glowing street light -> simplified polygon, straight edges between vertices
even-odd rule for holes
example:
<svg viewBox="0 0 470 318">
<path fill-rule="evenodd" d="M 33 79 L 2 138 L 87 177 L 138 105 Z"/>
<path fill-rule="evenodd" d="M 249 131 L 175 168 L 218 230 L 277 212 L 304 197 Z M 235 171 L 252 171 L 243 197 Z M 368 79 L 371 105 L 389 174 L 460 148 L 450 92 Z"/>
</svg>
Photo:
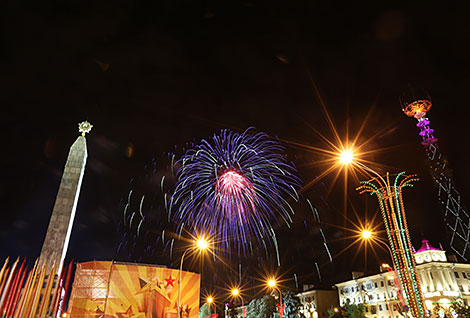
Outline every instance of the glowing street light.
<svg viewBox="0 0 470 318">
<path fill-rule="evenodd" d="M 276 285 L 276 281 L 274 279 L 270 279 L 269 281 L 268 279 L 268 286 L 274 288 Z"/>
<path fill-rule="evenodd" d="M 198 239 L 196 243 L 197 243 L 197 247 L 201 250 L 203 250 L 207 249 L 208 245 L 208 242 L 204 239 Z"/>
<path fill-rule="evenodd" d="M 178 291 L 177 312 L 177 318 L 181 318 L 181 311 L 180 313 L 181 305 L 180 307 L 181 301 L 181 289 L 182 273 L 183 261 L 185 256 L 188 251 L 196 249 L 202 251 L 207 249 L 208 245 L 207 241 L 203 238 L 199 238 L 201 239 L 197 239 L 194 245 L 186 249 L 183 254 L 181 258 L 178 285 Z"/>
<path fill-rule="evenodd" d="M 365 165 L 361 162 L 358 160 L 354 160 L 353 152 L 350 150 L 345 150 L 339 154 L 339 162 L 344 165 L 355 165 L 367 171 L 372 173 L 378 177 L 385 185 L 386 183 L 382 176 L 376 171 Z"/>
<path fill-rule="evenodd" d="M 372 233 L 370 231 L 366 230 L 364 230 L 363 232 L 362 230 L 361 236 L 365 239 L 369 239 L 371 237 Z"/>
<path fill-rule="evenodd" d="M 342 164 L 348 164 L 352 162 L 353 160 L 353 154 L 351 150 L 344 150 L 340 155 L 339 159 Z"/>
<path fill-rule="evenodd" d="M 214 312 L 216 315 L 216 308 L 217 308 L 214 302 L 214 301 L 213 297 L 209 296 L 208 298 L 207 296 L 207 302 L 209 307 L 209 311 L 210 311 L 210 307 L 213 302 L 214 304 Z"/>
<path fill-rule="evenodd" d="M 374 236 L 372 232 L 366 229 L 361 232 L 361 237 L 365 240 L 372 240 L 373 242 L 377 242 L 385 246 L 389 253 L 393 262 L 393 258 L 394 260 L 393 254 L 389 246 L 386 242 L 375 236 Z"/>
<path fill-rule="evenodd" d="M 278 308 L 280 316 L 282 318 L 284 317 L 284 307 L 282 301 L 282 293 L 280 289 L 277 286 L 276 282 L 274 278 L 270 279 L 269 279 L 267 283 L 269 287 L 270 287 L 278 291 L 279 293 L 279 308 Z"/>
<path fill-rule="evenodd" d="M 244 306 L 244 300 L 240 293 L 240 290 L 237 288 L 233 288 L 231 292 L 234 297 L 240 297 L 241 301 L 242 308 L 243 310 L 243 318 L 247 317 L 246 316 L 246 308 Z"/>
</svg>

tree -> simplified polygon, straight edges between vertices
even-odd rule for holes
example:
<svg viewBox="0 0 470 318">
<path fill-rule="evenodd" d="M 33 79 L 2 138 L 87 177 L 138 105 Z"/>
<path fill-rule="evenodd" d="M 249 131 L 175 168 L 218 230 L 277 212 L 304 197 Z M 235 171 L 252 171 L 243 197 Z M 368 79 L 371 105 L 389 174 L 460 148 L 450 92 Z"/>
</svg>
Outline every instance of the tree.
<svg viewBox="0 0 470 318">
<path fill-rule="evenodd" d="M 470 306 L 463 304 L 465 303 L 461 300 L 459 300 L 455 303 L 454 303 L 450 306 L 451 312 L 452 315 L 452 310 L 453 310 L 457 313 L 459 318 L 470 318 Z"/>
<path fill-rule="evenodd" d="M 300 300 L 292 291 L 288 290 L 284 291 L 283 292 L 283 303 L 285 306 L 284 317 L 287 318 L 296 318 L 299 316 L 299 312 L 300 306 L 301 305 Z"/>
<path fill-rule="evenodd" d="M 328 310 L 329 318 L 365 318 L 365 305 L 361 303 L 362 304 L 353 304 L 349 302 L 345 302 L 347 303 L 344 306 L 340 307 L 332 307 Z"/>
<path fill-rule="evenodd" d="M 346 312 L 346 317 L 351 318 L 365 318 L 365 306 L 363 303 L 357 304 L 352 304 L 348 302 L 344 305 L 345 314 Z"/>
<path fill-rule="evenodd" d="M 211 315 L 211 310 L 210 312 L 209 304 L 207 303 L 205 303 L 200 307 L 199 312 L 199 318 L 203 318 Z"/>
<path fill-rule="evenodd" d="M 247 307 L 247 311 L 246 316 L 248 318 L 272 318 L 274 313 L 276 310 L 276 301 L 272 296 L 266 295 L 266 296 L 252 300 Z"/>
<path fill-rule="evenodd" d="M 254 318 L 258 317 L 259 311 L 260 311 L 259 307 L 259 299 L 255 298 L 256 299 L 251 300 L 247 307 L 246 317 L 249 318 Z"/>
<path fill-rule="evenodd" d="M 344 308 L 340 307 L 330 307 L 328 310 L 328 318 L 341 318 L 346 317 L 346 312 L 345 314 Z"/>
</svg>

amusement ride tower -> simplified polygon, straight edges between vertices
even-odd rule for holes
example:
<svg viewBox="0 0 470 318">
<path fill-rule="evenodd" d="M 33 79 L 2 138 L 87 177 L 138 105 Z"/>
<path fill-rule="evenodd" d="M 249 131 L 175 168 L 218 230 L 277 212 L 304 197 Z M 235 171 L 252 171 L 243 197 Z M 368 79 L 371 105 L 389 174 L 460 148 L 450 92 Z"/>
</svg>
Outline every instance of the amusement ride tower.
<svg viewBox="0 0 470 318">
<path fill-rule="evenodd" d="M 430 172 L 434 183 L 438 190 L 438 199 L 443 208 L 443 217 L 449 237 L 449 246 L 453 251 L 466 261 L 470 260 L 470 219 L 469 212 L 464 206 L 460 195 L 454 185 L 452 171 L 445 157 L 440 151 L 437 145 L 438 139 L 434 137 L 434 131 L 430 126 L 430 120 L 426 117 L 426 113 L 430 110 L 432 103 L 427 100 L 416 100 L 402 109 L 407 116 L 416 118 L 419 122 L 415 125 L 420 129 L 419 135 L 423 138 L 421 144 L 424 146 L 429 165 Z"/>
</svg>

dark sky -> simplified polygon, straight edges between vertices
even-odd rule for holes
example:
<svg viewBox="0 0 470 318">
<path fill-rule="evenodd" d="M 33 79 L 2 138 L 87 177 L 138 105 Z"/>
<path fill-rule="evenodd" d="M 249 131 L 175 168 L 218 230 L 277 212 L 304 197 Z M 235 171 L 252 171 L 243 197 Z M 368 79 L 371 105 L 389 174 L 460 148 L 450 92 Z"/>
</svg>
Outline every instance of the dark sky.
<svg viewBox="0 0 470 318">
<path fill-rule="evenodd" d="M 391 173 L 403 170 L 418 173 L 422 180 L 405 194 L 411 234 L 415 246 L 419 246 L 422 234 L 435 245 L 444 239 L 439 209 L 414 120 L 402 115 L 400 99 L 430 95 L 434 104 L 429 116 L 442 150 L 447 154 L 454 169 L 456 182 L 464 199 L 468 199 L 470 170 L 468 163 L 467 93 L 470 89 L 470 29 L 465 8 L 442 3 L 415 2 L 406 6 L 373 6 L 352 2 L 345 5 L 335 1 L 178 1 L 93 1 L 13 0 L 0 3 L 0 73 L 1 121 L 3 130 L 0 189 L 0 257 L 20 255 L 33 259 L 39 254 L 69 148 L 77 136 L 77 123 L 87 118 L 95 126 L 87 138 L 89 156 L 69 252 L 78 261 L 114 258 L 121 235 L 118 231 L 122 213 L 121 199 L 129 192 L 129 179 L 144 175 L 144 165 L 187 142 L 204 138 L 225 128 L 242 131 L 251 126 L 279 138 L 321 147 L 326 147 L 309 126 L 332 139 L 331 134 L 312 84 L 316 85 L 340 133 L 344 136 L 348 122 L 352 133 L 356 131 L 374 104 L 373 112 L 362 136 L 362 141 L 377 134 L 369 149 L 395 147 L 369 157 L 373 161 L 391 166 Z M 293 272 L 315 283 L 313 259 L 298 257 L 319 235 L 292 236 L 293 231 L 280 228 L 280 238 L 284 268 L 288 280 Z M 320 198 L 333 181 L 331 174 L 304 193 L 321 211 L 324 222 L 343 226 L 343 183 L 338 181 L 324 203 Z M 350 251 L 338 257 L 333 264 L 328 264 L 323 256 L 318 256 L 325 272 L 324 283 L 345 279 L 351 270 L 364 270 L 363 250 L 356 259 L 352 263 Z M 286 151 L 298 167 L 300 176 L 306 183 L 323 171 L 311 163 L 321 159 L 315 154 L 289 146 Z M 358 185 L 350 181 L 347 191 L 361 218 L 365 218 L 366 200 L 353 190 Z M 334 226 L 329 226 L 332 254 L 339 252 L 342 243 L 333 242 L 344 234 Z M 300 206 L 293 229 L 301 228 L 308 214 Z M 376 202 L 368 199 L 368 215 L 375 213 Z M 375 271 L 376 257 L 369 256 L 367 263 L 370 270 Z"/>
</svg>

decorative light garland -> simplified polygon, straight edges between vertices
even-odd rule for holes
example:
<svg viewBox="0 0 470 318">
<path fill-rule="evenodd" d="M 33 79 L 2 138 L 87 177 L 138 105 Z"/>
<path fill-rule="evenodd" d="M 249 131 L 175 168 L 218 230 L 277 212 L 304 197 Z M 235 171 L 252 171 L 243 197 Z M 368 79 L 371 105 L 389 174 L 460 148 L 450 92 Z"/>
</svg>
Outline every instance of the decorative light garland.
<svg viewBox="0 0 470 318">
<path fill-rule="evenodd" d="M 403 187 L 412 187 L 411 182 L 419 180 L 415 174 L 406 176 L 404 171 L 395 176 L 393 185 L 390 184 L 390 176 L 388 172 L 384 178 L 374 178 L 369 181 L 363 181 L 361 186 L 356 189 L 362 193 L 368 192 L 377 196 L 382 214 L 383 220 L 392 254 L 392 258 L 399 282 L 402 296 L 407 303 L 413 317 L 423 317 L 427 316 L 424 306 L 424 300 L 421 289 L 416 270 L 416 263 L 408 229 L 403 201 L 402 192 Z"/>
</svg>

